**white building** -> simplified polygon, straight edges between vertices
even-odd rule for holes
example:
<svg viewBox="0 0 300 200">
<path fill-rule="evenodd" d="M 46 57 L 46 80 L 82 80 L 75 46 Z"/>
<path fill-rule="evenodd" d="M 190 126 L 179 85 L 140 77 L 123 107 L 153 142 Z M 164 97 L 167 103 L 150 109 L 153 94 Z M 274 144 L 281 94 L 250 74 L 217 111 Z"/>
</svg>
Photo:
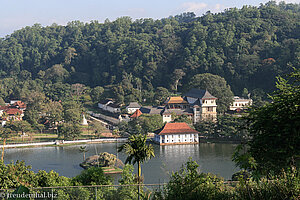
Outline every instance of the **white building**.
<svg viewBox="0 0 300 200">
<path fill-rule="evenodd" d="M 252 99 L 248 98 L 250 99 L 244 99 L 240 97 L 236 96 L 234 96 L 232 105 L 230 106 L 229 110 L 234 111 L 238 110 L 239 109 L 243 110 L 252 105 L 252 101 L 253 103 Z"/>
<path fill-rule="evenodd" d="M 121 109 L 119 105 L 114 103 L 112 100 L 105 100 L 100 102 L 99 101 L 98 106 L 99 108 L 104 110 L 107 111 L 114 113 L 117 113 L 121 112 Z"/>
<path fill-rule="evenodd" d="M 166 123 L 166 124 L 162 129 L 158 131 L 155 135 L 154 141 L 159 144 L 161 145 L 165 145 L 184 144 L 195 144 L 199 143 L 199 139 L 197 131 L 191 128 L 185 123 Z"/>
<path fill-rule="evenodd" d="M 193 110 L 193 122 L 196 123 L 200 121 L 201 120 L 209 120 L 216 121 L 217 119 L 217 106 L 216 102 L 217 98 L 212 95 L 206 90 L 197 89 L 193 88 L 184 95 L 184 99 L 188 102 L 190 106 Z"/>
<path fill-rule="evenodd" d="M 136 102 L 131 102 L 126 108 L 128 114 L 132 114 L 133 113 L 137 110 L 141 108 L 141 106 Z"/>
</svg>

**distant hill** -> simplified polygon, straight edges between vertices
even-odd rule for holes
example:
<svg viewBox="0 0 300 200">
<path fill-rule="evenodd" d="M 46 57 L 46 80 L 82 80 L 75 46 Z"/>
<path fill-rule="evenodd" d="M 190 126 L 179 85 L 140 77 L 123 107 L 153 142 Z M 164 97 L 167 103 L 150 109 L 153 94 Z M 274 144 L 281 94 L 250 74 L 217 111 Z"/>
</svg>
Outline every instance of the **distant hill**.
<svg viewBox="0 0 300 200">
<path fill-rule="evenodd" d="M 66 26 L 52 25 L 45 28 L 38 24 L 31 27 L 26 27 L 0 40 L 0 78 L 17 77 L 21 80 L 39 79 L 45 82 L 81 83 L 93 87 L 97 86 L 118 85 L 124 90 L 131 87 L 141 90 L 151 91 L 160 86 L 175 91 L 181 91 L 188 82 L 195 74 L 210 73 L 224 77 L 235 94 L 241 94 L 246 87 L 250 92 L 258 89 L 267 92 L 274 90 L 276 76 L 290 71 L 290 66 L 299 67 L 300 61 L 300 4 L 292 4 L 269 2 L 258 7 L 246 6 L 240 9 L 230 8 L 221 13 L 215 14 L 209 12 L 198 18 L 192 13 L 186 13 L 173 17 L 158 20 L 148 19 L 139 19 L 134 21 L 128 17 L 121 17 L 114 21 L 84 23 L 77 21 L 70 22 Z"/>
</svg>

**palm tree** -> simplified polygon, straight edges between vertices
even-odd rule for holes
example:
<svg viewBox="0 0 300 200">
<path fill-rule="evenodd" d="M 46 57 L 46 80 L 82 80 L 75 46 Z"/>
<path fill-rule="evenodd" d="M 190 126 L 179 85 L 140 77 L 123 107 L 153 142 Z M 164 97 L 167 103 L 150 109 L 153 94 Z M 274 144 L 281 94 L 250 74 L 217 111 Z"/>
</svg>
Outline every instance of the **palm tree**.
<svg viewBox="0 0 300 200">
<path fill-rule="evenodd" d="M 125 164 L 129 163 L 134 165 L 136 162 L 138 165 L 138 177 L 140 181 L 141 173 L 141 165 L 144 161 L 148 160 L 152 157 L 155 157 L 153 146 L 151 144 L 147 145 L 146 143 L 147 137 L 148 136 L 139 134 L 140 135 L 134 135 L 130 136 L 127 142 L 119 147 L 118 148 L 118 152 L 124 151 L 128 156 L 126 159 Z"/>
<path fill-rule="evenodd" d="M 86 149 L 86 146 L 80 146 L 79 150 L 82 154 L 83 152 L 83 161 L 85 161 L 85 153 L 88 152 L 88 149 Z"/>
</svg>

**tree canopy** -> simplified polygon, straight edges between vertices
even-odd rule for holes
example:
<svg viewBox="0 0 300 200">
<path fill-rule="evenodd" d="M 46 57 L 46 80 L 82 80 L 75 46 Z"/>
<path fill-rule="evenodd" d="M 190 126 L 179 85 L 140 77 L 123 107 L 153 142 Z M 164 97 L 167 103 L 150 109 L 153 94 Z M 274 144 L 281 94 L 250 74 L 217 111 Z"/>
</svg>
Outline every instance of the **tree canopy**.
<svg viewBox="0 0 300 200">
<path fill-rule="evenodd" d="M 217 111 L 219 112 L 223 112 L 227 111 L 228 107 L 229 107 L 233 100 L 233 94 L 230 88 L 230 87 L 225 80 L 225 79 L 217 75 L 214 75 L 209 73 L 206 73 L 202 74 L 198 74 L 192 77 L 192 78 L 189 82 L 188 87 L 189 89 L 194 88 L 200 88 L 208 90 L 212 95 L 218 98 L 217 101 L 217 106 L 218 104 Z"/>
<path fill-rule="evenodd" d="M 214 14 L 209 12 L 197 18 L 194 13 L 185 13 L 172 17 L 160 19 L 141 19 L 133 20 L 129 17 L 121 17 L 112 22 L 108 21 L 104 23 L 93 21 L 86 23 L 75 21 L 70 22 L 65 26 L 54 24 L 45 28 L 38 24 L 23 28 L 0 40 L 0 68 L 1 86 L 0 97 L 6 100 L 10 98 L 27 98 L 34 91 L 44 92 L 47 97 L 57 101 L 70 96 L 72 84 L 78 83 L 83 84 L 92 88 L 101 86 L 92 91 L 92 98 L 96 102 L 101 94 L 109 94 L 121 103 L 135 101 L 155 102 L 154 95 L 157 101 L 168 91 L 182 92 L 189 82 L 191 78 L 198 74 L 210 73 L 224 78 L 235 94 L 242 95 L 245 87 L 252 94 L 254 90 L 268 92 L 274 91 L 275 76 L 292 71 L 287 65 L 299 66 L 300 41 L 298 32 L 300 19 L 299 4 L 290 4 L 269 2 L 258 7 L 250 6 L 244 6 L 240 9 L 230 8 L 220 13 Z"/>
<path fill-rule="evenodd" d="M 287 80 L 281 77 L 278 77 L 277 86 L 278 90 L 271 96 L 272 102 L 265 105 L 265 106 L 252 110 L 247 118 L 251 139 L 247 144 L 249 147 L 248 151 L 244 154 L 236 154 L 235 159 L 238 164 L 248 167 L 248 169 L 255 170 L 262 174 L 277 173 L 281 172 L 282 169 L 286 169 L 293 166 L 299 167 L 300 161 L 300 150 L 299 146 L 300 136 L 300 112 L 299 108 L 300 102 L 300 87 L 299 83 L 300 79 L 300 72 L 298 68 L 292 73 L 291 73 Z M 245 165 L 242 159 L 247 157 L 253 161 L 250 166 Z"/>
</svg>

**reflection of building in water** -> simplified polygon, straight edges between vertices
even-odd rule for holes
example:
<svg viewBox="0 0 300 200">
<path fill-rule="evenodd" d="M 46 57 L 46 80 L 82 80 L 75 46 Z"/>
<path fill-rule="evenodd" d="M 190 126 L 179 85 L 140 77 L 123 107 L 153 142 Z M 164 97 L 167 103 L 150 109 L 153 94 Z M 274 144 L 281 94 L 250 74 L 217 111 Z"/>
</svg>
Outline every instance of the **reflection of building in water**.
<svg viewBox="0 0 300 200">
<path fill-rule="evenodd" d="M 195 144 L 199 143 L 199 139 L 197 131 L 191 128 L 185 123 L 167 123 L 163 128 L 157 131 L 154 140 L 157 143 L 161 145 L 184 144 Z"/>
<path fill-rule="evenodd" d="M 199 145 L 197 144 L 192 144 L 188 145 L 170 145 L 160 146 L 160 154 L 163 155 L 164 158 L 160 158 L 163 159 L 166 163 L 170 162 L 177 161 L 177 162 L 182 161 L 182 164 L 186 162 L 187 161 L 189 157 L 196 158 L 198 158 L 199 152 Z"/>
</svg>

